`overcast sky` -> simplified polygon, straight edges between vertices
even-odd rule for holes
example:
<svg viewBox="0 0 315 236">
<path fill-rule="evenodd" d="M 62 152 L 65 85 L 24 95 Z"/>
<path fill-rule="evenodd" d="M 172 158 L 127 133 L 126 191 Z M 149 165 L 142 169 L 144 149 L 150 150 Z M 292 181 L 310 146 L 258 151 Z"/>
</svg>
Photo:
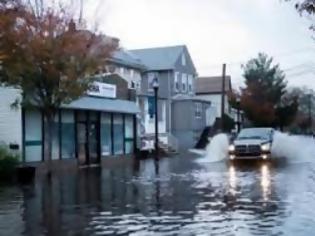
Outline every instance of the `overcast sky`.
<svg viewBox="0 0 315 236">
<path fill-rule="evenodd" d="M 265 52 L 274 58 L 286 72 L 289 85 L 309 86 L 315 89 L 315 65 L 313 61 L 315 54 L 315 41 L 311 38 L 312 34 L 308 28 L 310 23 L 307 19 L 300 17 L 292 5 L 280 0 L 142 0 L 85 0 L 85 15 L 90 18 L 97 17 L 100 29 L 106 34 L 120 38 L 122 46 L 129 49 L 186 44 L 200 76 L 221 74 L 221 63 L 227 63 L 227 71 L 232 77 L 232 81 L 235 87 L 239 86 L 242 82 L 242 73 L 240 65 L 261 52 Z"/>
</svg>

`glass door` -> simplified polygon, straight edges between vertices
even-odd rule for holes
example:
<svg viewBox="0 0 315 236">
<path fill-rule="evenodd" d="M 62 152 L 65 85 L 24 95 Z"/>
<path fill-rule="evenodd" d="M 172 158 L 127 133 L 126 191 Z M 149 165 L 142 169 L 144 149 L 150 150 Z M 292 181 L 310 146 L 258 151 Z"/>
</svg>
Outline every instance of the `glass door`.
<svg viewBox="0 0 315 236">
<path fill-rule="evenodd" d="M 89 111 L 81 111 L 77 113 L 77 130 L 78 156 L 79 164 L 85 165 L 95 164 L 100 162 L 100 156 L 99 152 L 100 148 L 100 129 L 99 118 L 98 113 Z"/>
</svg>

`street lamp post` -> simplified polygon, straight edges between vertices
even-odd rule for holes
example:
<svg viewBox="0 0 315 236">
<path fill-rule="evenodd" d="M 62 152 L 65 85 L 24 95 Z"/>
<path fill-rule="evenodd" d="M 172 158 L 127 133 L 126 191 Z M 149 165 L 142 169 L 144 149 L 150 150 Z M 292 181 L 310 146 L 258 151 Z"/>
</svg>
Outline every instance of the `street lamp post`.
<svg viewBox="0 0 315 236">
<path fill-rule="evenodd" d="M 237 131 L 239 134 L 241 126 L 240 115 L 240 99 L 241 98 L 237 97 Z"/>
<path fill-rule="evenodd" d="M 153 81 L 153 82 L 152 86 L 154 90 L 155 102 L 155 155 L 156 159 L 158 159 L 158 133 L 159 135 L 158 126 L 158 96 L 159 82 L 157 78 L 155 77 Z"/>
</svg>

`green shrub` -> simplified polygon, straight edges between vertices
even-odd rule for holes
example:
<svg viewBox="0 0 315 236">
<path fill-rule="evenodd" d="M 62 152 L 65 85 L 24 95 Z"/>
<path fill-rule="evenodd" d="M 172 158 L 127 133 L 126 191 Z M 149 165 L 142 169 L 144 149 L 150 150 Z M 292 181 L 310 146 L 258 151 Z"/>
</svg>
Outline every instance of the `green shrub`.
<svg viewBox="0 0 315 236">
<path fill-rule="evenodd" d="M 16 168 L 19 162 L 19 159 L 18 155 L 15 155 L 9 152 L 8 148 L 5 146 L 0 146 L 0 181 L 5 180 L 11 179 L 14 175 L 16 170 Z"/>
</svg>

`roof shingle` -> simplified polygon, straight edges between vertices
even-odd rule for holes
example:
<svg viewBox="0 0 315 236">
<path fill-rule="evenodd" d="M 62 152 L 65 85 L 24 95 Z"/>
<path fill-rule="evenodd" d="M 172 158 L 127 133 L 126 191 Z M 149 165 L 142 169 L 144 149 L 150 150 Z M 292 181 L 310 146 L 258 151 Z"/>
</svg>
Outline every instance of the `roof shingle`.
<svg viewBox="0 0 315 236">
<path fill-rule="evenodd" d="M 138 49 L 134 50 L 130 50 L 130 53 L 131 52 L 137 56 L 145 65 L 149 70 L 167 70 L 174 69 L 177 60 L 183 51 L 185 47 L 184 45 L 179 45 L 181 46 L 160 47 L 156 48 Z"/>
<path fill-rule="evenodd" d="M 211 77 L 199 77 L 196 81 L 196 94 L 215 94 L 222 93 L 222 76 L 213 76 Z M 225 92 L 227 92 L 231 91 L 231 78 L 230 76 L 226 76 L 225 79 Z"/>
<path fill-rule="evenodd" d="M 124 65 L 140 69 L 145 69 L 145 66 L 139 58 L 135 55 L 129 51 L 122 49 L 121 49 L 114 52 L 110 60 L 111 61 Z"/>
</svg>

